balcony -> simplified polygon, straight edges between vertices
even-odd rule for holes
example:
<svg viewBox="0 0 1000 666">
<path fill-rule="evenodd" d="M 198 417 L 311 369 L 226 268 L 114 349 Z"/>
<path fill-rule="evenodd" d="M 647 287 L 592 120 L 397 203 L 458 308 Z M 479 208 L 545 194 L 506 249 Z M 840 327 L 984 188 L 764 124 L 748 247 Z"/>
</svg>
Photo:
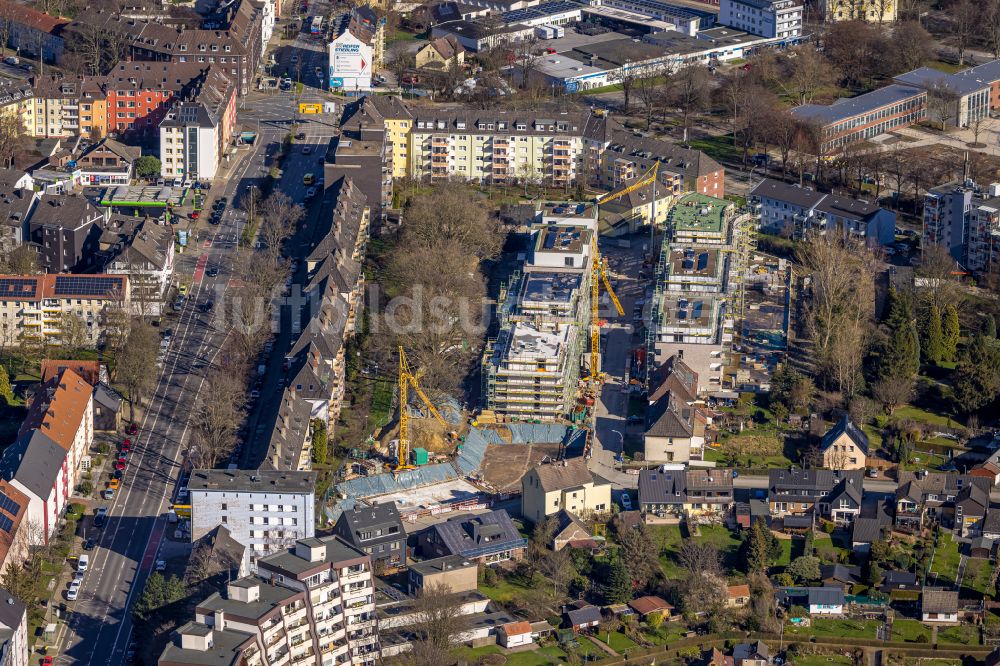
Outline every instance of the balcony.
<svg viewBox="0 0 1000 666">
<path fill-rule="evenodd" d="M 449 145 L 449 141 L 447 137 L 438 137 L 436 136 L 432 138 L 431 143 L 432 147 L 446 147 Z"/>
</svg>

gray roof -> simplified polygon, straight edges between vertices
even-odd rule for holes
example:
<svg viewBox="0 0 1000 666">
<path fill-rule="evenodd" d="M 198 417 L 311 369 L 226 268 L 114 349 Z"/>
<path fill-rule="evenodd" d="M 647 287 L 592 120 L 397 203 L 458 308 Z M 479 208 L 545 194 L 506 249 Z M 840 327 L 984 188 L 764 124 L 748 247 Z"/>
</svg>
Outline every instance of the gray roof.
<svg viewBox="0 0 1000 666">
<path fill-rule="evenodd" d="M 316 473 L 307 471 L 237 470 L 196 469 L 191 474 L 188 484 L 189 491 L 278 493 L 293 494 L 313 494 L 315 490 Z"/>
<path fill-rule="evenodd" d="M 770 469 L 768 474 L 769 478 L 769 499 L 773 500 L 779 497 L 786 501 L 815 501 L 832 491 L 844 479 L 849 479 L 853 481 L 854 485 L 860 488 L 863 481 L 863 474 L 861 470 L 839 471 L 820 469 Z"/>
<path fill-rule="evenodd" d="M 764 179 L 750 192 L 751 196 L 766 198 L 785 203 L 807 210 L 814 210 L 827 215 L 853 220 L 865 220 L 882 210 L 878 205 L 861 200 L 817 191 L 813 189 L 770 179 Z"/>
<path fill-rule="evenodd" d="M 432 527 L 451 554 L 477 557 L 490 553 L 525 547 L 527 542 L 520 534 L 505 510 L 496 510 L 471 517 L 457 517 Z"/>
<path fill-rule="evenodd" d="M 690 438 L 694 432 L 694 416 L 695 408 L 687 404 L 676 394 L 669 392 L 653 404 L 648 411 L 646 436 L 661 437 Z"/>
<path fill-rule="evenodd" d="M 962 96 L 974 93 L 989 87 L 989 83 L 979 80 L 973 76 L 960 76 L 946 73 L 930 67 L 922 67 L 894 77 L 895 81 L 906 85 L 927 88 L 938 85 L 943 85 Z"/>
<path fill-rule="evenodd" d="M 989 534 L 996 534 L 1000 533 L 1000 507 L 990 507 L 984 520 L 982 531 Z"/>
<path fill-rule="evenodd" d="M 246 588 L 256 585 L 259 589 L 259 597 L 258 601 L 246 602 L 229 598 L 220 593 L 215 593 L 197 604 L 197 608 L 215 612 L 219 610 L 253 620 L 258 621 L 276 609 L 288 604 L 294 599 L 304 594 L 303 590 L 296 590 L 283 586 L 273 585 L 260 578 L 254 577 L 248 577 L 233 582 L 233 585 Z"/>
<path fill-rule="evenodd" d="M 370 506 L 359 504 L 352 509 L 345 510 L 338 519 L 338 523 L 343 521 L 351 535 L 356 539 L 355 544 L 363 540 L 359 537 L 360 532 L 376 528 L 390 527 L 394 526 L 398 528 L 397 535 L 405 533 L 396 504 L 392 501 L 374 504 Z"/>
<path fill-rule="evenodd" d="M 99 382 L 94 391 L 94 401 L 107 408 L 117 411 L 121 409 L 123 400 L 123 396 L 114 389 L 103 382 Z"/>
<path fill-rule="evenodd" d="M 288 572 L 295 575 L 312 570 L 324 564 L 334 565 L 338 563 L 371 558 L 363 552 L 355 548 L 338 536 L 324 536 L 299 541 L 314 546 L 325 546 L 326 551 L 323 560 L 319 562 L 312 562 L 296 554 L 295 547 L 281 551 L 272 555 L 262 557 L 257 560 L 258 571 L 276 569 Z"/>
<path fill-rule="evenodd" d="M 575 608 L 567 611 L 566 614 L 572 626 L 578 626 L 595 622 L 600 622 L 602 618 L 601 610 L 597 607 L 592 605 L 586 605 L 581 608 Z"/>
<path fill-rule="evenodd" d="M 885 572 L 882 584 L 883 588 L 903 586 L 915 586 L 917 583 L 917 575 L 913 572 L 907 571 L 891 570 Z"/>
<path fill-rule="evenodd" d="M 990 504 L 990 496 L 987 491 L 976 485 L 969 485 L 959 492 L 955 502 L 968 505 L 970 501 L 982 508 L 982 514 L 985 515 Z M 969 506 L 964 509 L 964 515 L 978 515 L 973 513 Z"/>
<path fill-rule="evenodd" d="M 861 570 L 859 566 L 848 566 L 841 564 L 834 564 L 832 565 L 825 565 L 821 566 L 821 580 L 826 580 L 831 579 L 842 583 L 853 584 L 861 582 Z"/>
<path fill-rule="evenodd" d="M 539 465 L 533 468 L 538 478 L 540 488 L 545 492 L 551 492 L 568 488 L 581 486 L 592 483 L 597 484 L 597 480 L 587 466 L 585 458 L 575 458 L 544 465 Z"/>
<path fill-rule="evenodd" d="M 57 477 L 67 453 L 61 446 L 39 430 L 33 429 L 26 432 L 4 451 L 0 460 L 0 477 L 7 480 L 17 480 L 32 493 L 43 500 L 47 499 L 54 486 Z"/>
<path fill-rule="evenodd" d="M 922 595 L 922 599 L 921 608 L 923 613 L 956 613 L 958 608 L 958 591 L 951 590 L 947 590 L 940 588 L 924 588 Z"/>
<path fill-rule="evenodd" d="M 436 558 L 413 563 L 409 565 L 409 569 L 418 573 L 424 576 L 438 574 L 443 572 L 464 569 L 472 567 L 478 567 L 478 563 L 474 560 L 469 559 L 458 555 L 450 555 L 442 557 Z"/>
<path fill-rule="evenodd" d="M 682 470 L 672 470 L 660 471 L 656 469 L 640 470 L 638 482 L 638 493 L 640 506 L 647 504 L 683 504 L 686 499 L 686 473 Z"/>
<path fill-rule="evenodd" d="M 0 625 L 15 631 L 25 618 L 26 607 L 16 598 L 4 589 L 0 588 Z"/>
<path fill-rule="evenodd" d="M 762 659 L 769 660 L 769 650 L 767 645 L 762 641 L 758 641 L 751 643 L 745 643 L 737 644 L 733 649 L 733 657 L 737 662 L 744 659 Z"/>
<path fill-rule="evenodd" d="M 841 418 L 823 437 L 821 445 L 821 450 L 826 450 L 835 441 L 841 436 L 846 434 L 851 440 L 866 456 L 869 452 L 869 440 L 866 434 L 860 429 L 850 420 L 849 416 L 845 414 Z"/>
<path fill-rule="evenodd" d="M 43 195 L 30 218 L 30 225 L 32 229 L 44 226 L 50 226 L 68 229 L 77 229 L 102 217 L 101 211 L 90 203 L 85 197 L 76 195 Z"/>
<path fill-rule="evenodd" d="M 177 630 L 178 637 L 175 642 L 168 644 L 160 656 L 159 663 L 183 664 L 194 666 L 234 666 L 242 662 L 244 646 L 249 641 L 255 640 L 253 635 L 244 633 L 229 629 L 223 631 L 213 630 L 213 644 L 209 650 L 203 651 L 181 648 L 179 636 L 186 633 L 194 633 L 198 631 L 194 623 L 188 623 Z"/>
<path fill-rule="evenodd" d="M 908 85 L 892 84 L 877 90 L 851 98 L 842 98 L 830 105 L 807 104 L 791 109 L 792 114 L 802 119 L 819 121 L 824 124 L 830 124 L 919 96 L 927 94 L 923 89 Z"/>
<path fill-rule="evenodd" d="M 843 605 L 845 602 L 845 597 L 843 589 L 839 587 L 810 587 L 808 590 L 808 603 L 811 605 L 817 604 L 826 605 Z"/>
</svg>

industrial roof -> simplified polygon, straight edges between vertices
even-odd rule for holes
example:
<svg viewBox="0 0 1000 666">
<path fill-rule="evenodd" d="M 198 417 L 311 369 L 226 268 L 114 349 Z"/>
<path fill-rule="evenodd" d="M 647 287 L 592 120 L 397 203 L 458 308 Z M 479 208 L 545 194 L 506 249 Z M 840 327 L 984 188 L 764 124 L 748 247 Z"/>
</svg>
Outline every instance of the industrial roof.
<svg viewBox="0 0 1000 666">
<path fill-rule="evenodd" d="M 723 232 L 727 215 L 727 211 L 731 209 L 731 202 L 695 192 L 692 192 L 680 198 L 669 214 L 669 223 L 678 230 L 712 232 Z"/>
<path fill-rule="evenodd" d="M 894 80 L 902 84 L 928 89 L 934 86 L 943 86 L 962 96 L 968 95 L 988 88 L 990 84 L 974 77 L 954 75 L 929 67 L 922 67 L 894 77 Z"/>
<path fill-rule="evenodd" d="M 925 90 L 910 85 L 893 84 L 852 98 L 842 98 L 829 105 L 806 104 L 792 109 L 792 114 L 802 119 L 819 121 L 824 124 L 831 124 L 927 94 Z"/>
</svg>

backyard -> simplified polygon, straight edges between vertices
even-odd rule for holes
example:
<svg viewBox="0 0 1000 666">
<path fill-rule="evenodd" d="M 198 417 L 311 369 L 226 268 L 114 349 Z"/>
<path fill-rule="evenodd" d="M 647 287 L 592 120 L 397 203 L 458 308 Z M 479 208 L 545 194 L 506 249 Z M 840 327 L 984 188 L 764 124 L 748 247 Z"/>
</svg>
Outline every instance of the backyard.
<svg viewBox="0 0 1000 666">
<path fill-rule="evenodd" d="M 993 597 L 994 590 L 990 585 L 992 578 L 993 568 L 988 560 L 979 558 L 972 558 L 967 561 L 966 567 L 962 581 L 962 585 L 963 591 L 967 594 L 971 591 Z"/>
<path fill-rule="evenodd" d="M 892 641 L 929 643 L 931 636 L 931 630 L 917 620 L 907 619 L 895 619 L 892 625 Z"/>
<path fill-rule="evenodd" d="M 647 528 L 653 540 L 660 546 L 660 562 L 665 576 L 669 579 L 679 579 L 685 577 L 686 573 L 684 569 L 680 567 L 676 560 L 676 553 L 681 542 L 684 538 L 681 527 L 677 525 L 658 525 Z M 728 568 L 735 568 L 741 541 L 734 533 L 724 526 L 718 525 L 700 526 L 700 533 L 693 538 L 697 541 L 710 544 L 717 548 L 722 556 L 724 565 Z"/>
<path fill-rule="evenodd" d="M 948 532 L 942 532 L 937 547 L 934 552 L 931 568 L 931 572 L 937 575 L 936 585 L 953 585 L 957 576 L 960 561 L 959 546 Z"/>
<path fill-rule="evenodd" d="M 569 658 L 568 652 L 556 645 L 548 645 L 531 651 L 508 653 L 497 645 L 489 645 L 478 648 L 463 647 L 452 650 L 452 654 L 456 657 L 471 663 L 477 663 L 480 658 L 490 654 L 505 655 L 507 666 L 553 666 L 566 663 Z M 583 658 L 589 657 L 599 659 L 607 655 L 589 639 L 578 635 L 579 648 L 573 649 L 573 652 Z"/>
<path fill-rule="evenodd" d="M 873 620 L 834 619 L 820 618 L 813 619 L 810 626 L 806 627 L 787 625 L 784 633 L 788 635 L 801 636 L 815 636 L 819 637 L 826 636 L 865 638 L 876 639 L 876 631 L 881 622 Z"/>
</svg>

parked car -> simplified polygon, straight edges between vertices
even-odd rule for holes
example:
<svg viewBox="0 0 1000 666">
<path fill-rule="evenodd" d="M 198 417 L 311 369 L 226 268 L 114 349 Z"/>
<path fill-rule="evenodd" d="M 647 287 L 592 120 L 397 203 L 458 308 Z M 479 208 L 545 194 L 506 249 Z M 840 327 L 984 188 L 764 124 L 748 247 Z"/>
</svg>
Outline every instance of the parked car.
<svg viewBox="0 0 1000 666">
<path fill-rule="evenodd" d="M 89 564 L 89 555 L 83 554 L 78 557 L 77 564 L 77 571 L 82 572 L 86 572 L 88 568 Z"/>
<path fill-rule="evenodd" d="M 317 188 L 315 187 L 311 187 L 306 191 L 305 196 L 306 201 L 315 197 L 317 193 Z"/>
<path fill-rule="evenodd" d="M 73 581 L 67 591 L 67 599 L 71 601 L 77 600 L 79 594 L 80 586 L 80 581 Z"/>
<path fill-rule="evenodd" d="M 127 466 L 125 462 L 120 460 L 115 462 L 114 466 L 115 470 L 121 471 L 125 470 Z"/>
<path fill-rule="evenodd" d="M 216 265 L 211 267 L 206 270 L 206 275 L 210 277 L 215 277 L 219 275 L 219 269 Z"/>
<path fill-rule="evenodd" d="M 214 308 L 214 301 L 208 300 L 201 304 L 200 308 L 203 313 L 210 313 Z"/>
<path fill-rule="evenodd" d="M 302 150 L 302 154 L 307 155 L 311 154 L 312 150 L 311 146 L 305 145 L 307 146 L 303 146 Z"/>
<path fill-rule="evenodd" d="M 85 551 L 89 551 L 93 549 L 96 545 L 96 540 L 92 538 L 89 538 L 83 542 L 83 548 Z"/>
<path fill-rule="evenodd" d="M 4 59 L 4 63 L 11 65 L 17 65 L 20 63 L 19 58 L 13 56 L 9 56 Z"/>
<path fill-rule="evenodd" d="M 628 511 L 632 511 L 632 503 L 630 495 L 626 492 L 621 495 L 620 502 L 624 510 Z"/>
<path fill-rule="evenodd" d="M 107 501 L 113 500 L 116 492 L 116 490 L 112 488 L 107 488 L 103 493 L 103 498 Z"/>
<path fill-rule="evenodd" d="M 159 572 L 163 572 L 166 568 L 166 561 L 161 559 L 156 561 L 155 566 L 155 570 Z"/>
</svg>

